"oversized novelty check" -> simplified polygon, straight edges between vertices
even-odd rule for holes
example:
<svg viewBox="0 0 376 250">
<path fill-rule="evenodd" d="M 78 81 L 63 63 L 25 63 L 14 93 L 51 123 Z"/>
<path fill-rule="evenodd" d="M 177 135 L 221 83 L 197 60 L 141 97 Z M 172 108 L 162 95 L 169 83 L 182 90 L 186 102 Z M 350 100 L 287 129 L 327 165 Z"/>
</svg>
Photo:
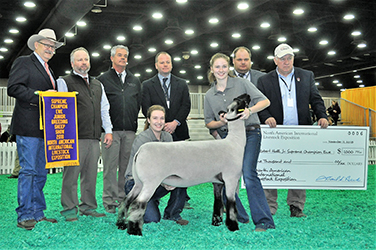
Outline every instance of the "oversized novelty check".
<svg viewBox="0 0 376 250">
<path fill-rule="evenodd" d="M 261 129 L 262 137 L 261 149 L 258 162 L 257 171 L 260 179 L 264 188 L 291 189 L 358 189 L 363 190 L 367 189 L 368 151 L 369 127 L 347 126 L 331 126 L 326 129 L 322 129 L 318 126 L 278 126 L 274 129 L 264 125 Z"/>
</svg>

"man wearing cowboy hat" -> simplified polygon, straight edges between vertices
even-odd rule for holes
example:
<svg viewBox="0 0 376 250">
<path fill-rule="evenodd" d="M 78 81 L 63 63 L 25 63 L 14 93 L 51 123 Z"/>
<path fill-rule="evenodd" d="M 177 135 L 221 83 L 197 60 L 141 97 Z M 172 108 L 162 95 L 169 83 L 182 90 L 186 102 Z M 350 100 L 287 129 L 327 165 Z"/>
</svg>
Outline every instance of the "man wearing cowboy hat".
<svg viewBox="0 0 376 250">
<path fill-rule="evenodd" d="M 55 219 L 46 218 L 43 211 L 47 208 L 43 192 L 43 188 L 47 178 L 47 171 L 45 168 L 45 156 L 43 134 L 43 130 L 39 130 L 39 103 L 38 96 L 33 93 L 36 91 L 55 91 L 56 81 L 53 72 L 48 66 L 47 62 L 53 57 L 56 49 L 64 44 L 57 41 L 56 36 L 54 31 L 50 29 L 43 29 L 37 34 L 32 35 L 27 42 L 28 47 L 34 52 L 31 55 L 18 57 L 14 62 L 11 69 L 8 82 L 8 95 L 15 98 L 16 102 L 12 118 L 11 127 L 11 133 L 17 136 L 17 148 L 21 167 L 18 180 L 18 206 L 16 210 L 18 217 L 18 227 L 28 230 L 32 230 L 37 222 L 44 221 L 56 223 Z"/>
</svg>

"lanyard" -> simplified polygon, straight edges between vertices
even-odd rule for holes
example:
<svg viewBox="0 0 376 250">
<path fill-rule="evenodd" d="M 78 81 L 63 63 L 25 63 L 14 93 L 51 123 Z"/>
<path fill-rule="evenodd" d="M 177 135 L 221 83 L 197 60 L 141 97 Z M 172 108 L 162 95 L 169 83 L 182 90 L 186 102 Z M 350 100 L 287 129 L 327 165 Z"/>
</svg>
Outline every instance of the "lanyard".
<svg viewBox="0 0 376 250">
<path fill-rule="evenodd" d="M 288 86 L 285 80 L 280 76 L 281 81 L 282 80 L 289 92 L 290 95 L 292 84 L 292 80 L 293 82 L 294 73 L 291 78 L 290 85 L 291 86 Z"/>
</svg>

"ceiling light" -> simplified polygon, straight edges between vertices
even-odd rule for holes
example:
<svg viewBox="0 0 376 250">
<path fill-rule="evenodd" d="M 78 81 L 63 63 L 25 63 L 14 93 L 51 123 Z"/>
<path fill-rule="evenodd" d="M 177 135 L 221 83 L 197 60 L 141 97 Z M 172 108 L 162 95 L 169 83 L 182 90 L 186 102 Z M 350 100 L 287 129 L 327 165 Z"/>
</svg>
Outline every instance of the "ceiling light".
<svg viewBox="0 0 376 250">
<path fill-rule="evenodd" d="M 302 9 L 295 9 L 293 12 L 294 15 L 302 15 L 304 12 L 304 10 Z"/>
<path fill-rule="evenodd" d="M 137 31 L 141 31 L 143 28 L 139 25 L 135 25 L 133 28 L 133 30 Z"/>
<path fill-rule="evenodd" d="M 215 48 L 219 46 L 218 43 L 214 42 L 213 42 L 209 45 L 214 48 Z"/>
<path fill-rule="evenodd" d="M 236 33 L 232 34 L 232 37 L 235 38 L 240 38 L 241 36 L 241 34 L 239 33 Z"/>
<path fill-rule="evenodd" d="M 176 57 L 172 59 L 175 61 L 181 61 L 181 58 L 180 57 Z"/>
<path fill-rule="evenodd" d="M 79 21 L 75 24 L 77 24 L 77 26 L 83 27 L 87 25 L 85 21 Z"/>
<path fill-rule="evenodd" d="M 36 6 L 35 3 L 31 2 L 32 1 L 28 1 L 24 3 L 24 6 L 30 8 L 32 8 Z"/>
<path fill-rule="evenodd" d="M 279 37 L 278 40 L 280 42 L 285 42 L 287 39 L 284 37 Z"/>
<path fill-rule="evenodd" d="M 198 54 L 198 51 L 197 50 L 193 50 L 192 49 L 191 54 L 194 55 Z"/>
<path fill-rule="evenodd" d="M 94 6 L 91 10 L 91 12 L 97 14 L 102 13 L 102 9 L 98 6 Z"/>
<path fill-rule="evenodd" d="M 157 12 L 155 13 L 154 14 L 153 12 L 152 17 L 156 19 L 161 19 L 163 16 L 161 13 Z"/>
<path fill-rule="evenodd" d="M 197 76 L 197 79 L 202 80 L 203 78 L 203 76 Z"/>
<path fill-rule="evenodd" d="M 70 70 L 66 70 L 65 73 L 66 74 L 70 74 L 72 72 Z"/>
<path fill-rule="evenodd" d="M 318 43 L 321 45 L 327 45 L 328 43 L 328 41 L 326 40 L 322 40 Z"/>
<path fill-rule="evenodd" d="M 315 82 L 316 87 L 317 86 L 321 84 L 319 82 Z"/>
<path fill-rule="evenodd" d="M 27 19 L 24 17 L 17 17 L 16 20 L 18 22 L 25 22 Z"/>
<path fill-rule="evenodd" d="M 142 75 L 139 73 L 135 73 L 134 76 L 139 77 Z"/>
<path fill-rule="evenodd" d="M 347 14 L 342 18 L 346 20 L 351 20 L 355 18 L 356 17 L 352 14 Z"/>
<path fill-rule="evenodd" d="M 194 31 L 191 29 L 189 29 L 185 31 L 185 34 L 190 35 L 194 34 Z"/>
<path fill-rule="evenodd" d="M 298 48 L 294 48 L 293 51 L 293 52 L 298 53 L 300 50 Z"/>
<path fill-rule="evenodd" d="M 7 52 L 9 50 L 7 48 L 3 47 L 1 47 L 0 50 L 0 52 Z"/>
<path fill-rule="evenodd" d="M 357 36 L 361 35 L 361 32 L 359 31 L 354 31 L 350 34 L 353 36 Z"/>
<path fill-rule="evenodd" d="M 336 86 L 340 87 L 343 86 L 341 83 L 338 83 Z"/>
<path fill-rule="evenodd" d="M 259 50 L 260 48 L 260 46 L 259 45 L 256 45 L 252 46 L 252 49 L 255 50 Z"/>
<path fill-rule="evenodd" d="M 339 80 L 333 80 L 332 82 L 336 84 L 337 83 L 339 83 Z"/>
<path fill-rule="evenodd" d="M 179 73 L 184 74 L 186 74 L 186 71 L 184 70 L 180 70 Z"/>
<path fill-rule="evenodd" d="M 93 52 L 92 55 L 94 57 L 99 57 L 101 55 L 97 52 Z"/>
<path fill-rule="evenodd" d="M 274 59 L 274 56 L 270 55 L 266 58 L 270 60 Z"/>
<path fill-rule="evenodd" d="M 173 44 L 173 41 L 170 39 L 168 39 L 164 41 L 166 42 L 164 43 L 169 44 Z"/>
<path fill-rule="evenodd" d="M 201 65 L 195 65 L 194 68 L 196 69 L 200 69 L 201 67 Z"/>
<path fill-rule="evenodd" d="M 67 37 L 74 37 L 75 34 L 71 32 L 68 32 L 64 35 Z"/>
<path fill-rule="evenodd" d="M 11 39 L 5 39 L 4 42 L 7 43 L 13 43 L 13 40 Z"/>
<path fill-rule="evenodd" d="M 124 41 L 126 38 L 123 36 L 118 36 L 116 39 L 119 41 Z"/>
<path fill-rule="evenodd" d="M 19 30 L 15 29 L 10 29 L 9 32 L 13 34 L 15 34 L 19 33 Z"/>
<path fill-rule="evenodd" d="M 148 73 L 151 73 L 152 71 L 152 69 L 148 68 L 150 69 L 146 69 L 147 74 Z"/>
<path fill-rule="evenodd" d="M 329 50 L 328 55 L 335 55 L 337 53 L 334 51 L 330 51 Z"/>
<path fill-rule="evenodd" d="M 140 55 L 135 55 L 134 58 L 139 60 L 140 59 L 143 57 Z"/>
<path fill-rule="evenodd" d="M 103 48 L 107 50 L 111 49 L 112 47 L 109 45 L 104 45 Z"/>
<path fill-rule="evenodd" d="M 354 78 L 360 78 L 360 75 L 354 75 Z"/>
<path fill-rule="evenodd" d="M 5 57 L 1 55 L 0 54 L 0 59 L 3 59 Z"/>
<path fill-rule="evenodd" d="M 361 87 L 361 88 L 366 86 L 362 84 L 358 86 Z"/>
<path fill-rule="evenodd" d="M 357 80 L 357 83 L 363 83 L 363 80 Z"/>
<path fill-rule="evenodd" d="M 250 8 L 249 7 L 249 5 L 248 4 L 244 2 L 245 3 L 239 3 L 237 7 L 238 9 L 243 10 Z"/>
<path fill-rule="evenodd" d="M 271 25 L 267 22 L 262 22 L 264 23 L 261 23 L 260 27 L 265 28 L 271 27 L 269 26 Z"/>
<path fill-rule="evenodd" d="M 186 3 L 188 1 L 186 0 L 176 0 L 177 3 Z"/>
<path fill-rule="evenodd" d="M 368 45 L 364 42 L 360 42 L 357 46 L 359 48 L 363 48 L 367 46 Z"/>
<path fill-rule="evenodd" d="M 188 60 L 190 57 L 190 52 L 188 51 L 183 51 L 182 54 L 183 59 Z"/>
<path fill-rule="evenodd" d="M 147 50 L 150 52 L 156 52 L 156 48 L 152 47 Z"/>
<path fill-rule="evenodd" d="M 214 24 L 218 23 L 220 21 L 216 18 L 211 18 L 210 20 L 209 18 L 209 23 Z"/>
<path fill-rule="evenodd" d="M 317 30 L 317 28 L 315 27 L 310 27 L 309 29 L 308 27 L 308 32 L 316 32 Z"/>
</svg>

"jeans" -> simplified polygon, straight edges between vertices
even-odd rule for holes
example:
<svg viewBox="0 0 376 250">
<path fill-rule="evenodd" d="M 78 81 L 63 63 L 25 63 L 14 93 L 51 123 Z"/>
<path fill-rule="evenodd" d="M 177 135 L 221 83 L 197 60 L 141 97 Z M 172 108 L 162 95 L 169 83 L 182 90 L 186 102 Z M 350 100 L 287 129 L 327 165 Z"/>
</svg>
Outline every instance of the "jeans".
<svg viewBox="0 0 376 250">
<path fill-rule="evenodd" d="M 170 192 L 163 187 L 159 185 L 155 192 L 151 198 L 148 202 L 145 213 L 144 218 L 144 223 L 156 222 L 160 221 L 161 217 L 159 209 L 159 199 L 170 193 L 170 198 L 166 207 L 164 213 L 163 219 L 176 221 L 182 219 L 180 215 L 184 207 L 186 196 L 186 188 L 176 188 Z M 128 179 L 125 184 L 125 190 L 126 196 L 130 192 L 134 185 L 134 179 Z"/>
<path fill-rule="evenodd" d="M 243 167 L 242 171 L 247 193 L 251 214 L 252 219 L 257 228 L 262 228 L 266 229 L 271 228 L 275 228 L 275 226 L 261 183 L 256 171 L 259 153 L 260 153 L 261 139 L 261 129 L 254 129 L 256 130 L 246 131 L 246 143 L 243 161 Z"/>
<path fill-rule="evenodd" d="M 19 206 L 15 209 L 18 215 L 18 222 L 34 219 L 38 221 L 44 217 L 44 212 L 42 211 L 46 209 L 46 204 L 43 189 L 46 182 L 48 170 L 45 167 L 46 163 L 45 159 L 44 142 L 43 138 L 21 136 L 17 135 L 16 139 L 17 143 L 17 149 L 19 157 L 19 161 L 21 166 L 18 179 L 18 192 L 17 197 Z"/>
</svg>

